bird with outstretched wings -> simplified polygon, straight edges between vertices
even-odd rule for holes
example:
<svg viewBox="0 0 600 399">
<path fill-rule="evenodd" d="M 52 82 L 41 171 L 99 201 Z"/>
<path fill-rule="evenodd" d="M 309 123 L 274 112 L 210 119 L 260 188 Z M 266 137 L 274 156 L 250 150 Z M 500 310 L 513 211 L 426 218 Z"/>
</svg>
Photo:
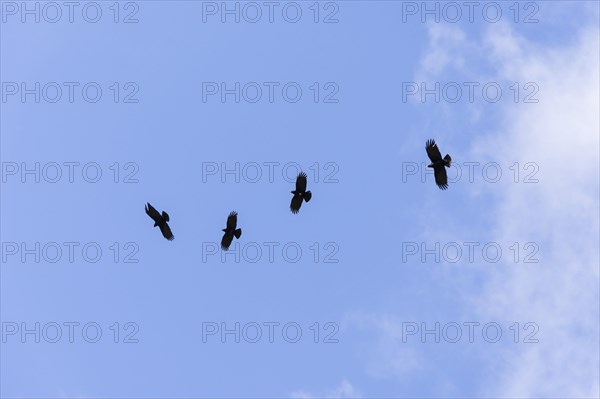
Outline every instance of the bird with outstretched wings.
<svg viewBox="0 0 600 399">
<path fill-rule="evenodd" d="M 227 227 L 221 230 L 224 232 L 223 238 L 222 236 L 221 246 L 223 250 L 228 250 L 233 240 L 234 236 L 239 239 L 242 233 L 241 227 L 236 229 L 237 225 L 237 212 L 233 211 L 228 215 L 227 221 Z"/>
<path fill-rule="evenodd" d="M 153 227 L 159 227 L 163 236 L 168 240 L 171 241 L 175 238 L 167 222 L 169 222 L 169 216 L 164 210 L 161 215 L 150 203 L 147 203 L 145 210 L 148 216 L 155 222 Z"/>
<path fill-rule="evenodd" d="M 297 214 L 301 207 L 303 201 L 309 202 L 312 197 L 311 191 L 306 191 L 307 185 L 307 176 L 304 172 L 300 172 L 296 180 L 296 189 L 290 192 L 295 195 L 292 198 L 290 205 L 290 209 L 293 214 Z"/>
<path fill-rule="evenodd" d="M 431 139 L 426 141 L 426 151 L 429 158 L 432 163 L 427 166 L 434 169 L 434 175 L 436 184 L 440 189 L 445 190 L 448 188 L 448 180 L 447 176 L 446 167 L 451 167 L 451 158 L 448 154 L 442 159 L 441 153 L 437 145 L 433 139 Z"/>
</svg>

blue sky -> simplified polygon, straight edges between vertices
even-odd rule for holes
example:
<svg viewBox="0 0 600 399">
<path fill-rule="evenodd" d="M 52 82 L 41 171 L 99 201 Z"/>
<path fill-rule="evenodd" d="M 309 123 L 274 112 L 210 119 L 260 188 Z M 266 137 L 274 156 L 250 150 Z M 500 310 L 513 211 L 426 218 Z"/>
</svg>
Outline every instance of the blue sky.
<svg viewBox="0 0 600 399">
<path fill-rule="evenodd" d="M 277 2 L 272 23 L 267 20 L 269 7 L 258 1 L 263 17 L 256 24 L 204 14 L 223 2 L 163 1 L 121 2 L 116 24 L 114 2 L 96 2 L 103 13 L 98 23 L 87 22 L 96 6 L 79 2 L 70 24 L 66 5 L 57 23 L 43 21 L 55 12 L 40 2 L 40 24 L 29 14 L 22 23 L 22 2 L 3 2 L 0 44 L 2 189 L 1 194 L 1 393 L 2 397 L 595 397 L 599 396 L 599 181 L 598 4 L 594 2 L 519 2 L 519 23 L 514 22 L 514 2 L 499 2 L 503 17 L 491 24 L 476 10 L 471 24 L 465 7 L 458 23 L 402 14 L 416 3 L 385 1 L 295 2 L 292 6 L 303 10 L 299 22 L 290 24 L 280 13 L 287 2 Z M 423 146 L 428 138 L 435 138 L 443 154 L 449 153 L 463 174 L 443 193 L 430 176 L 402 175 L 406 168 L 428 162 Z M 478 83 L 472 103 L 464 93 L 457 103 L 410 96 L 404 103 L 402 88 L 404 83 Z M 313 199 L 295 216 L 288 211 L 294 183 L 282 176 L 283 166 L 295 163 L 308 173 Z M 253 82 L 264 88 L 260 102 L 210 96 L 203 102 L 203 82 L 225 83 L 228 88 Z M 229 211 L 238 211 L 240 262 L 233 255 L 207 254 L 206 249 L 219 242 Z M 263 335 L 257 344 L 218 335 L 203 337 L 203 326 L 261 326 Z M 430 249 L 456 243 L 463 251 L 457 262 L 404 253 L 412 242 Z M 447 336 L 403 336 L 409 326 L 462 325 L 462 338 L 453 344 Z M 250 172 L 252 165 L 262 165 L 259 182 L 202 174 L 209 163 Z M 164 240 L 142 209 L 146 202 L 169 213 L 175 241 Z M 478 330 L 469 343 L 468 323 L 498 323 L 503 336 L 494 344 Z M 502 97 L 495 103 L 484 100 L 480 88 L 491 82 L 502 88 Z M 303 329 L 299 342 L 289 343 L 280 333 L 288 322 Z M 285 101 L 280 88 L 291 82 L 303 90 L 296 103 Z M 103 330 L 97 343 L 86 342 L 80 331 L 89 322 Z M 499 262 L 487 261 L 480 249 L 490 242 L 503 250 Z M 96 103 L 85 101 L 81 89 L 91 82 L 103 90 Z M 86 260 L 80 251 L 89 242 L 103 251 L 98 263 Z M 481 168 L 490 162 L 498 165 L 503 177 L 493 184 Z M 302 249 L 300 261 L 293 263 L 281 252 L 285 245 Z M 40 103 L 30 94 L 20 100 L 22 82 L 30 89 L 40 82 Z M 86 182 L 80 171 L 88 163 L 91 179 L 98 168 L 103 174 L 97 183 Z M 124 343 L 127 322 L 135 323 L 137 343 Z M 31 254 L 22 259 L 21 243 L 31 249 L 40 244 L 40 263 Z M 64 88 L 59 102 L 45 101 L 53 92 L 51 81 Z M 52 344 L 42 330 L 51 331 L 61 325 L 62 337 Z M 40 182 L 31 174 L 20 177 L 23 166 L 32 169 L 39 163 Z M 22 327 L 33 328 L 40 324 L 40 343 L 33 334 L 22 336 Z M 464 243 L 477 243 L 474 261 L 469 261 Z M 472 182 L 466 176 L 468 162 L 478 162 Z M 56 263 L 47 262 L 56 246 L 64 250 Z M 265 82 L 274 82 L 274 101 L 269 103 Z M 72 343 L 68 340 L 69 322 L 79 323 Z M 71 183 L 65 161 L 78 163 Z M 62 165 L 58 183 L 52 180 L 54 163 Z M 77 82 L 71 103 L 65 82 Z M 65 243 L 77 242 L 72 263 Z M 272 343 L 265 323 L 277 323 Z M 526 334 L 537 328 L 534 342 L 524 342 Z M 124 96 L 136 90 L 134 103 L 124 103 Z M 338 342 L 322 342 L 333 329 Z M 113 324 L 119 323 L 118 343 L 114 343 Z M 268 258 L 267 245 L 275 246 L 273 262 Z M 137 264 L 123 261 L 132 250 Z M 522 23 L 530 12 L 539 22 Z M 131 12 L 138 23 L 122 23 Z M 275 165 L 272 182 L 265 163 Z M 258 261 L 252 262 L 257 247 L 263 249 Z M 514 343 L 514 322 L 521 333 Z M 328 14 L 338 23 L 322 23 Z M 314 343 L 315 322 L 321 332 Z M 523 183 L 531 175 L 538 183 Z"/>
</svg>

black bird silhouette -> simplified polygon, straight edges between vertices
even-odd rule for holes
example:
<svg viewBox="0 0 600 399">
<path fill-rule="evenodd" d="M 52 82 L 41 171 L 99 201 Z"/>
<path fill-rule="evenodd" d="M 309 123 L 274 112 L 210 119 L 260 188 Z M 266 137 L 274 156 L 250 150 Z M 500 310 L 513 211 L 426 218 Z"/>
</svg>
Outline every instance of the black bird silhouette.
<svg viewBox="0 0 600 399">
<path fill-rule="evenodd" d="M 174 235 L 172 233 L 170 228 L 167 223 L 169 220 L 169 215 L 163 210 L 162 215 L 149 203 L 146 204 L 145 210 L 148 215 L 154 220 L 154 227 L 158 226 L 160 229 L 162 234 L 167 240 L 171 241 L 174 239 Z"/>
<path fill-rule="evenodd" d="M 236 229 L 237 225 L 237 212 L 233 211 L 228 215 L 227 221 L 227 225 L 226 229 L 221 229 L 224 233 L 221 243 L 222 250 L 227 250 L 231 244 L 234 236 L 239 239 L 242 233 L 241 228 Z"/>
<path fill-rule="evenodd" d="M 311 191 L 306 191 L 307 185 L 307 176 L 303 171 L 297 176 L 296 185 L 296 189 L 290 192 L 294 195 L 291 201 L 290 207 L 292 214 L 297 214 L 301 207 L 303 200 L 309 202 L 312 196 Z"/>
<path fill-rule="evenodd" d="M 451 166 L 451 157 L 447 153 L 443 160 L 441 154 L 437 145 L 433 139 L 431 139 L 426 141 L 426 148 L 427 154 L 432 163 L 427 166 L 434 169 L 435 182 L 440 189 L 445 190 L 448 188 L 448 183 L 447 174 L 445 168 Z"/>
</svg>

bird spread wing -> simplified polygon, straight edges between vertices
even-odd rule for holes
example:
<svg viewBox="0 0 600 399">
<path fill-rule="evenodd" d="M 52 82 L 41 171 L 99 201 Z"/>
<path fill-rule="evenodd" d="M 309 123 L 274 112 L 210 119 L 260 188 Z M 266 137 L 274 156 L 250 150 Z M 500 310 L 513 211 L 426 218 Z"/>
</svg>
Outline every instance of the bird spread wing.
<svg viewBox="0 0 600 399">
<path fill-rule="evenodd" d="M 430 159 L 432 162 L 441 161 L 442 157 L 438 147 L 434 140 L 431 139 L 426 142 L 426 148 L 427 154 Z"/>
<path fill-rule="evenodd" d="M 235 229 L 237 225 L 237 212 L 234 211 L 230 213 L 227 219 L 227 230 L 235 230 Z"/>
<path fill-rule="evenodd" d="M 291 201 L 291 202 L 290 206 L 291 212 L 295 214 L 298 213 L 302 204 L 302 197 L 298 195 L 294 195 Z"/>
<path fill-rule="evenodd" d="M 446 166 L 440 165 L 435 167 L 434 168 L 435 182 L 440 189 L 445 190 L 448 188 L 448 182 L 447 173 L 445 167 Z"/>
<path fill-rule="evenodd" d="M 155 222 L 158 222 L 162 220 L 160 213 L 149 203 L 148 202 L 145 208 L 146 212 L 150 218 L 151 217 Z"/>
<path fill-rule="evenodd" d="M 299 192 L 305 192 L 307 187 L 307 175 L 303 172 L 301 172 L 298 176 L 296 182 L 296 191 Z"/>
<path fill-rule="evenodd" d="M 171 230 L 167 223 L 165 223 L 160 225 L 160 230 L 164 237 L 170 241 L 174 240 L 174 235 L 173 235 Z"/>
<path fill-rule="evenodd" d="M 233 240 L 233 233 L 226 232 L 223 236 L 221 243 L 221 248 L 224 250 L 228 250 L 228 249 L 231 244 Z"/>
</svg>

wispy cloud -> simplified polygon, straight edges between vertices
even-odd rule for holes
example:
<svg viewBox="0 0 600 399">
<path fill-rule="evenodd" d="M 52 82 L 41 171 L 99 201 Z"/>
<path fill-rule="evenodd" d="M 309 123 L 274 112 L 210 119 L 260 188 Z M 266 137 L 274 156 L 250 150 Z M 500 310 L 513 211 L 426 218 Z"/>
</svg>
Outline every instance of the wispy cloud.
<svg viewBox="0 0 600 399">
<path fill-rule="evenodd" d="M 491 56 L 498 68 L 499 78 L 537 81 L 541 91 L 539 104 L 515 104 L 506 108 L 500 128 L 478 142 L 479 151 L 486 152 L 485 148 L 493 149 L 495 157 L 509 162 L 513 160 L 535 160 L 540 168 L 540 183 L 527 186 L 511 184 L 496 189 L 493 213 L 498 214 L 494 228 L 498 240 L 535 239 L 544 250 L 542 263 L 526 268 L 511 265 L 492 274 L 480 298 L 473 302 L 479 304 L 481 313 L 496 318 L 535 319 L 543 331 L 544 343 L 509 351 L 499 364 L 502 372 L 488 393 L 505 396 L 539 396 L 598 397 L 600 393 L 598 375 L 600 371 L 598 334 L 599 220 L 599 102 L 598 54 L 599 42 L 597 27 L 582 28 L 578 40 L 568 47 L 548 49 L 528 42 L 513 32 L 508 25 L 497 29 L 490 29 L 485 38 Z"/>
<path fill-rule="evenodd" d="M 495 216 L 489 229 L 494 239 L 505 242 L 531 240 L 538 242 L 543 250 L 540 264 L 526 266 L 511 264 L 491 269 L 480 293 L 466 303 L 484 318 L 510 320 L 535 320 L 540 327 L 542 339 L 540 344 L 503 348 L 501 356 L 488 359 L 499 373 L 484 384 L 482 395 L 501 397 L 594 397 L 600 396 L 599 375 L 599 243 L 599 94 L 599 37 L 596 25 L 580 27 L 575 40 L 555 46 L 537 43 L 519 34 L 508 24 L 496 24 L 488 28 L 482 39 L 467 39 L 453 26 L 448 40 L 456 60 L 465 59 L 473 47 L 478 47 L 479 64 L 493 65 L 493 73 L 486 71 L 486 77 L 507 81 L 536 82 L 540 89 L 538 104 L 503 104 L 497 126 L 474 140 L 472 146 L 473 158 L 492 159 L 507 165 L 517 161 L 535 161 L 540 167 L 539 184 L 512 184 L 507 182 L 488 186 L 489 212 Z M 422 62 L 421 78 L 432 79 L 460 65 L 467 67 L 464 62 L 450 61 L 447 53 L 440 49 L 440 27 L 430 28 L 432 52 Z"/>
<path fill-rule="evenodd" d="M 359 392 L 354 388 L 352 384 L 345 379 L 343 379 L 339 385 L 333 389 L 324 393 L 315 394 L 313 393 L 308 393 L 304 391 L 299 391 L 295 392 L 290 395 L 293 398 L 301 399 L 324 398 L 360 398 L 361 396 Z"/>
<path fill-rule="evenodd" d="M 469 43 L 465 34 L 458 26 L 447 24 L 431 24 L 427 26 L 429 39 L 428 46 L 419 64 L 419 69 L 416 74 L 416 79 L 420 81 L 424 80 L 425 75 L 430 78 L 435 77 L 443 72 L 446 73 L 453 70 L 463 70 L 465 66 L 468 55 L 464 50 Z"/>
<path fill-rule="evenodd" d="M 393 379 L 404 378 L 408 373 L 423 370 L 425 365 L 419 351 L 412 346 L 402 344 L 402 319 L 390 313 L 381 314 L 362 312 L 355 312 L 346 317 L 344 324 L 360 330 L 373 332 L 373 341 L 368 343 L 368 350 L 359 355 L 365 359 L 365 370 L 368 375 L 376 379 Z"/>
</svg>

